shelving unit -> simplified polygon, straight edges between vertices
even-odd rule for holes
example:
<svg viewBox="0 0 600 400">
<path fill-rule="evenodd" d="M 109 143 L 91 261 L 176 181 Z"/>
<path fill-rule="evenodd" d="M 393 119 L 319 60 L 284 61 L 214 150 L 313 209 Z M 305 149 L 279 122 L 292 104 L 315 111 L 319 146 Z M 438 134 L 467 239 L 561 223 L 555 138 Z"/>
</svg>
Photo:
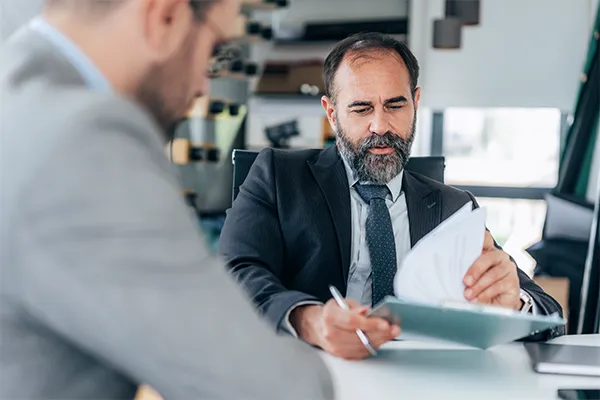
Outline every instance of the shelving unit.
<svg viewBox="0 0 600 400">
<path fill-rule="evenodd" d="M 182 159 L 191 159 L 190 163 L 178 166 L 185 191 L 195 193 L 196 207 L 200 215 L 221 215 L 231 204 L 232 165 L 230 161 L 231 151 L 235 148 L 261 148 L 268 144 L 264 131 L 267 126 L 278 124 L 294 118 L 309 118 L 310 122 L 303 121 L 299 124 L 302 136 L 292 146 L 303 147 L 323 146 L 331 142 L 331 135 L 325 131 L 324 112 L 321 106 L 321 94 L 307 95 L 300 93 L 255 93 L 266 60 L 291 60 L 322 59 L 339 40 L 335 35 L 335 22 L 331 28 L 321 25 L 316 27 L 326 33 L 323 40 L 316 40 L 314 35 L 307 40 L 277 38 L 282 31 L 281 24 L 297 18 L 296 10 L 321 17 L 321 10 L 329 9 L 329 14 L 345 20 L 336 22 L 342 24 L 394 18 L 400 22 L 394 28 L 393 35 L 402 40 L 407 40 L 408 24 L 408 10 L 406 0 L 376 0 L 377 6 L 358 3 L 363 8 L 359 11 L 339 10 L 333 0 L 314 0 L 313 5 L 307 6 L 299 0 L 293 2 L 266 0 L 244 0 L 242 7 L 242 12 L 236 23 L 236 30 L 241 34 L 236 45 L 243 60 L 255 62 L 258 66 L 257 77 L 246 77 L 239 68 L 235 73 L 226 73 L 211 82 L 210 98 L 239 105 L 239 114 L 233 117 L 220 117 L 208 120 L 203 118 L 193 118 L 181 127 L 179 137 L 191 141 L 182 148 L 189 148 L 193 156 L 202 155 L 200 148 L 219 148 L 219 158 L 217 162 L 198 161 L 186 154 Z M 267 118 L 262 125 L 254 122 L 263 117 Z M 355 14 L 354 18 L 346 18 L 351 13 Z"/>
<path fill-rule="evenodd" d="M 290 7 L 280 20 L 274 22 L 275 37 L 270 48 L 253 48 L 253 58 L 259 60 L 295 62 L 312 59 L 324 60 L 329 52 L 343 37 L 338 34 L 344 30 L 335 24 L 357 25 L 371 21 L 397 21 L 396 25 L 391 27 L 386 33 L 407 44 L 409 37 L 410 0 L 375 0 L 371 2 L 362 2 L 358 0 L 344 0 L 348 7 L 341 9 L 334 0 L 297 0 L 290 2 Z M 248 103 L 250 112 L 247 125 L 246 142 L 247 147 L 255 149 L 263 148 L 270 144 L 263 134 L 265 128 L 295 118 L 299 120 L 301 136 L 294 138 L 290 141 L 291 146 L 299 148 L 317 147 L 331 143 L 331 138 L 324 128 L 323 120 L 325 113 L 321 105 L 321 94 L 314 95 L 306 95 L 299 92 L 293 93 L 254 92 L 250 94 Z M 371 30 L 380 32 L 386 28 L 373 22 Z M 325 32 L 325 36 L 321 40 L 313 34 L 317 31 Z M 312 31 L 307 28 L 307 24 L 312 24 Z M 303 6 L 297 5 L 302 1 Z"/>
<path fill-rule="evenodd" d="M 185 122 L 178 127 L 176 146 L 171 146 L 171 155 L 179 171 L 184 191 L 189 199 L 193 199 L 193 205 L 203 222 L 212 216 L 222 215 L 231 204 L 232 169 L 230 160 L 232 149 L 245 147 L 245 121 L 247 114 L 247 103 L 262 66 L 258 62 L 256 68 L 256 77 L 246 75 L 246 64 L 252 61 L 250 48 L 254 46 L 263 46 L 272 40 L 272 22 L 255 20 L 254 13 L 258 11 L 271 15 L 288 2 L 281 0 L 245 0 L 240 15 L 234 23 L 238 38 L 227 47 L 228 51 L 218 56 L 220 63 L 211 82 L 210 94 L 204 98 L 198 99 Z M 215 113 L 212 106 L 219 103 L 225 105 L 224 111 Z M 234 62 L 238 62 L 237 67 L 231 71 Z"/>
<path fill-rule="evenodd" d="M 253 93 L 252 96 L 258 98 L 267 100 L 284 101 L 308 102 L 312 102 L 316 101 L 319 102 L 323 94 L 313 95 L 306 95 L 298 93 L 297 94 L 291 93 Z"/>
</svg>

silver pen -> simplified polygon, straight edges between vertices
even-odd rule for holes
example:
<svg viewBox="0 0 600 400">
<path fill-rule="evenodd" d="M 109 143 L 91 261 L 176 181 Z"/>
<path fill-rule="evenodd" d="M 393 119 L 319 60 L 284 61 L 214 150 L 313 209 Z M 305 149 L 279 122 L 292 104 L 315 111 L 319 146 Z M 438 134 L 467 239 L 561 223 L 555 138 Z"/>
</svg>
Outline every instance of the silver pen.
<svg viewBox="0 0 600 400">
<path fill-rule="evenodd" d="M 357 328 L 356 333 L 363 344 L 370 354 L 374 356 L 378 354 L 371 344 L 369 340 L 363 331 Z M 345 310 L 349 310 L 349 306 L 347 305 L 339 291 L 333 286 L 329 284 L 329 289 L 332 295 L 337 303 L 341 308 Z"/>
</svg>

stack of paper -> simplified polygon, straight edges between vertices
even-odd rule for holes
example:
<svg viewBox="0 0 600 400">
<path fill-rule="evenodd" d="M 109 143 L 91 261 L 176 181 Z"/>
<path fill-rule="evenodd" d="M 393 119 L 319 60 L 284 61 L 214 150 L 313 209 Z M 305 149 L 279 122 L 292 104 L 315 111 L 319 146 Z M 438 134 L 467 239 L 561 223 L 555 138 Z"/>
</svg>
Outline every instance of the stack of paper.
<svg viewBox="0 0 600 400">
<path fill-rule="evenodd" d="M 466 273 L 471 266 L 481 254 L 484 240 L 486 213 L 482 208 L 473 209 L 473 203 L 469 202 L 418 242 L 403 260 L 395 277 L 394 288 L 396 297 L 406 300 L 428 303 L 465 302 L 463 280 Z"/>
<path fill-rule="evenodd" d="M 412 340 L 442 341 L 462 344 L 484 349 L 503 343 L 507 343 L 534 333 L 565 324 L 564 320 L 556 315 L 548 316 L 537 316 L 494 306 L 470 303 L 465 299 L 463 279 L 468 270 L 481 254 L 485 235 L 485 210 L 480 208 L 473 210 L 473 204 L 470 202 L 450 217 L 416 244 L 402 262 L 394 280 L 394 289 L 396 297 L 389 296 L 376 305 L 368 315 L 385 319 L 402 327 L 402 333 L 399 339 Z"/>
</svg>

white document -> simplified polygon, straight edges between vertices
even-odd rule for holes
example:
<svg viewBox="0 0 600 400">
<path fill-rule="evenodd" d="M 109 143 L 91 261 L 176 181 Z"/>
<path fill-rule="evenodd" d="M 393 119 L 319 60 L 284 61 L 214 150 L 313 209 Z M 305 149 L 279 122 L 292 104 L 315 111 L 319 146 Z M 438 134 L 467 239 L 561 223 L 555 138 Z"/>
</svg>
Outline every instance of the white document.
<svg viewBox="0 0 600 400">
<path fill-rule="evenodd" d="M 418 242 L 405 257 L 395 277 L 394 284 L 395 294 L 397 298 L 426 303 L 465 302 L 463 280 L 466 273 L 471 266 L 481 254 L 484 240 L 486 215 L 485 209 L 481 208 L 473 209 L 473 203 L 469 202 Z"/>
</svg>

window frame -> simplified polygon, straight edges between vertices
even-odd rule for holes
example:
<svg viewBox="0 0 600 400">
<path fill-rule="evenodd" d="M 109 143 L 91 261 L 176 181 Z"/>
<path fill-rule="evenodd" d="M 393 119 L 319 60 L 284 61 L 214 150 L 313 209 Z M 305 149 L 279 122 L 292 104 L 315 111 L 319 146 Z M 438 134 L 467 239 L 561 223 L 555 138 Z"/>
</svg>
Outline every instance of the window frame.
<svg viewBox="0 0 600 400">
<path fill-rule="evenodd" d="M 450 185 L 457 188 L 468 191 L 477 197 L 498 198 L 535 200 L 544 200 L 546 195 L 555 189 L 552 187 L 509 186 L 483 185 Z M 431 117 L 430 155 L 434 156 L 444 156 L 444 110 L 432 110 Z M 561 110 L 560 137 L 560 145 L 559 154 L 563 153 L 565 139 L 568 128 L 569 115 Z"/>
</svg>

